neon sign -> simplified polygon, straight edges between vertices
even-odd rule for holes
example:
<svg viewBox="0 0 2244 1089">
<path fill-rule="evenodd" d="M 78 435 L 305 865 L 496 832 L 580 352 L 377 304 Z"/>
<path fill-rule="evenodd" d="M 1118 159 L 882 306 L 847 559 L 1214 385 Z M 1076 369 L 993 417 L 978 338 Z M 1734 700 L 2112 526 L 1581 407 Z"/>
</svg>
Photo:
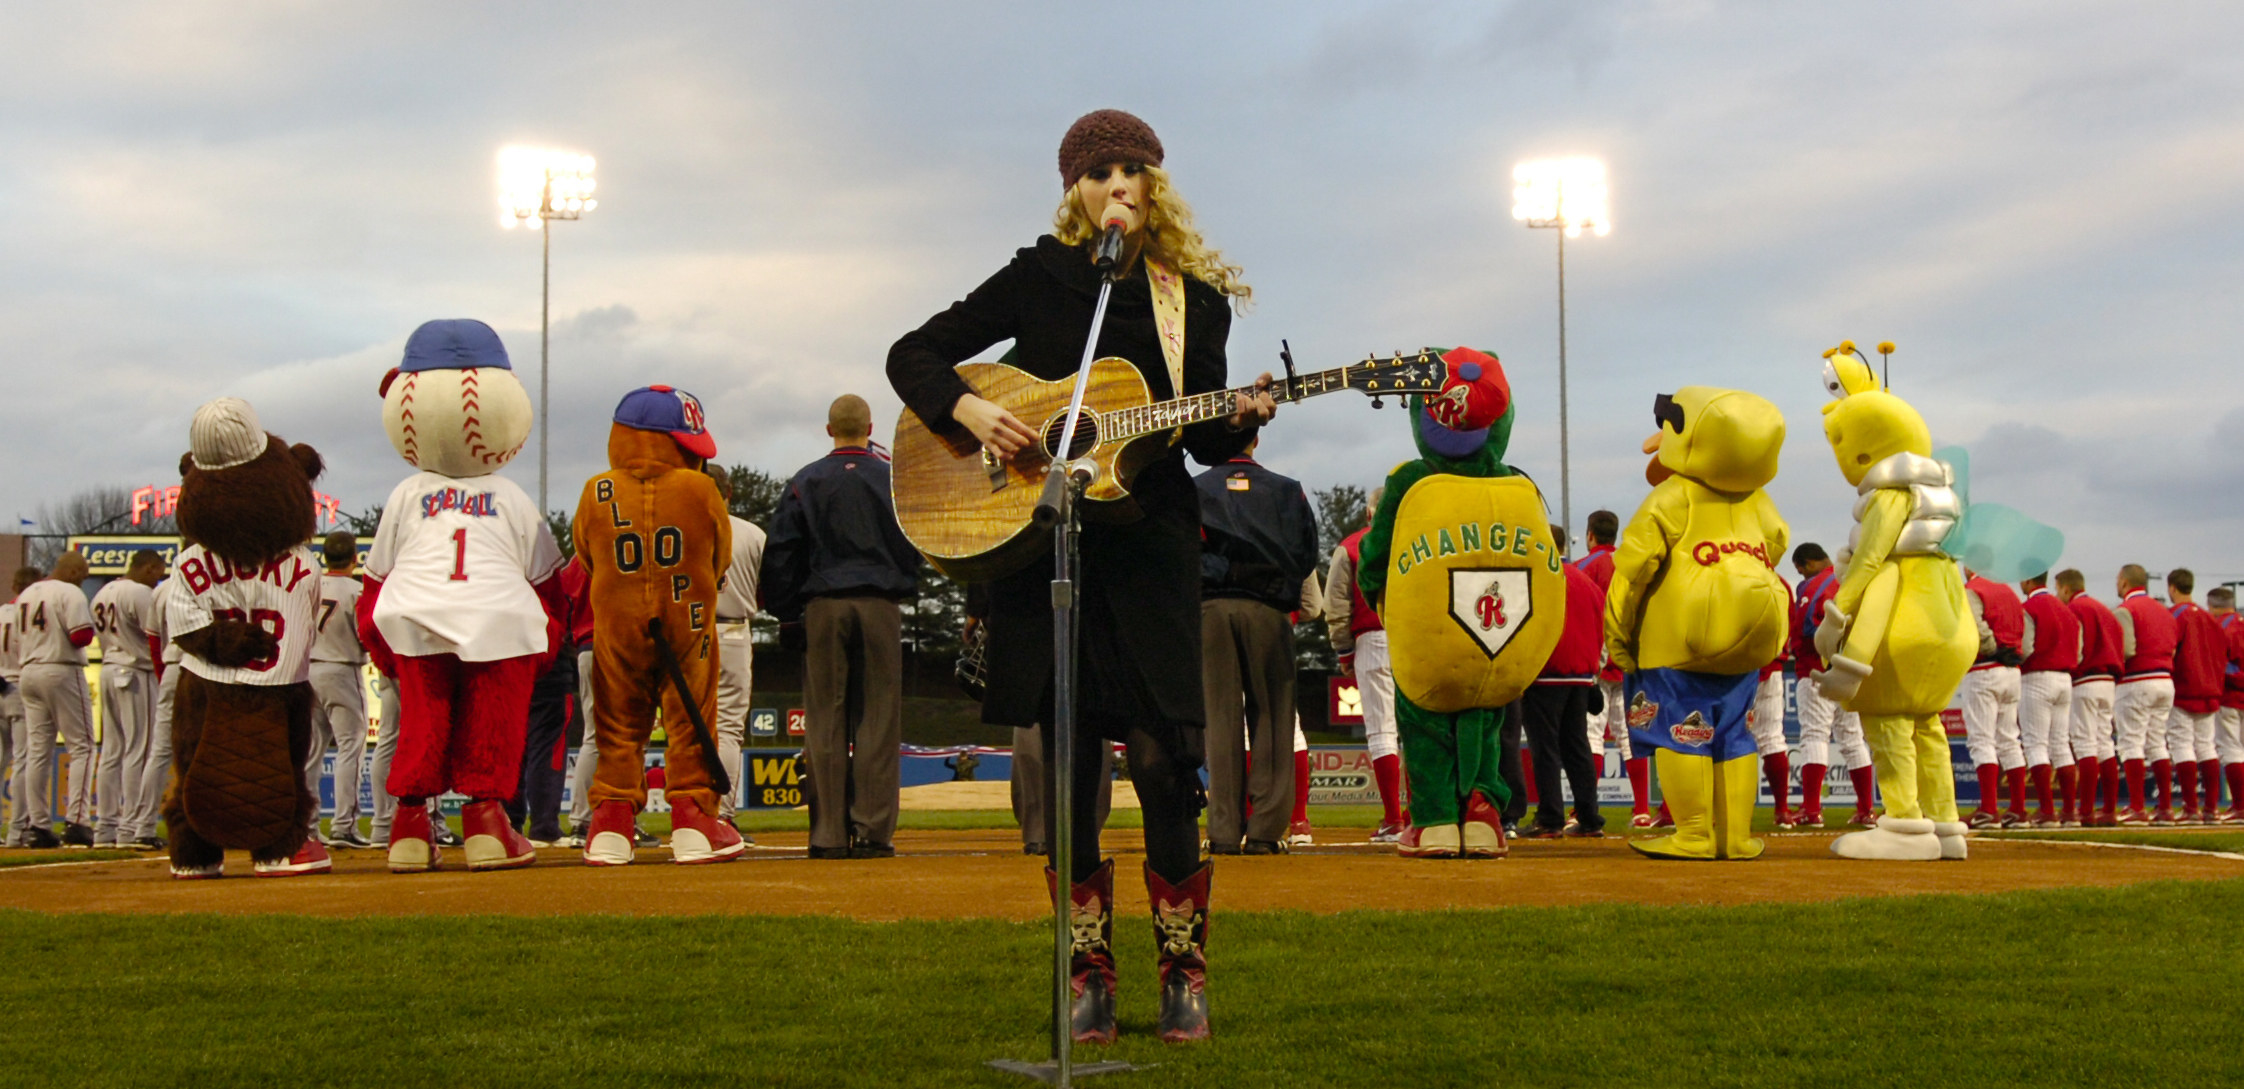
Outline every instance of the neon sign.
<svg viewBox="0 0 2244 1089">
<path fill-rule="evenodd" d="M 176 515 L 180 489 L 179 485 L 161 486 L 152 485 L 138 488 L 131 495 L 130 524 L 141 525 L 144 515 L 154 520 Z M 313 495 L 321 526 L 332 524 L 340 520 L 340 502 L 336 497 L 314 490 Z"/>
</svg>

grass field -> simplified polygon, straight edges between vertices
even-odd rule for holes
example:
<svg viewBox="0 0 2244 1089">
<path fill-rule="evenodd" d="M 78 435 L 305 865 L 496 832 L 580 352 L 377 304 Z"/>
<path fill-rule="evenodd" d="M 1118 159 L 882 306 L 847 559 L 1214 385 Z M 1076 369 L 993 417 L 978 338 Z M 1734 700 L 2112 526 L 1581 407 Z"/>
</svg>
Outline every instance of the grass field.
<svg viewBox="0 0 2244 1089">
<path fill-rule="evenodd" d="M 1123 1042 L 1111 1055 L 1161 1068 L 1094 1084 L 1301 1086 L 1965 1084 L 2230 1084 L 2244 1078 L 2244 1053 L 2233 1046 L 2244 956 L 2244 880 L 1970 897 L 1941 896 L 1722 909 L 1613 907 L 1424 913 L 1218 914 L 1211 942 L 1215 1042 L 1174 1049 L 1152 1040 L 1151 941 L 1141 920 L 1121 920 Z M 980 1066 L 985 1058 L 1043 1056 L 1048 933 L 1042 926 L 993 922 L 863 924 L 816 918 L 364 919 L 79 916 L 0 912 L 0 1007 L 0 1084 L 89 1086 L 1024 1085 Z"/>
</svg>

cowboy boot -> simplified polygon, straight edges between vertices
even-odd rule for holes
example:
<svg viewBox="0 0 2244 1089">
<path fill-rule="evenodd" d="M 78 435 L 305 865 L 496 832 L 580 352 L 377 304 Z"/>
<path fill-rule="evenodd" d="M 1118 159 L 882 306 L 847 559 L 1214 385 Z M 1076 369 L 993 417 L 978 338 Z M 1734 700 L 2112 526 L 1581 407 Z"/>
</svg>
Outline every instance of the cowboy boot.
<svg viewBox="0 0 2244 1089">
<path fill-rule="evenodd" d="M 1172 886 L 1147 864 L 1145 876 L 1154 922 L 1161 993 L 1157 1033 L 1164 1042 L 1175 1043 L 1206 1038 L 1210 1035 L 1205 987 L 1206 961 L 1204 951 L 1207 930 L 1212 864 L 1204 864 L 1182 883 Z"/>
<path fill-rule="evenodd" d="M 1070 962 L 1071 1034 L 1076 1043 L 1113 1044 L 1118 1036 L 1115 1015 L 1115 966 L 1111 950 L 1113 865 L 1111 858 L 1103 863 L 1087 880 L 1070 885 L 1070 926 L 1072 941 Z M 1048 888 L 1056 902 L 1058 895 L 1057 873 L 1047 867 Z"/>
</svg>

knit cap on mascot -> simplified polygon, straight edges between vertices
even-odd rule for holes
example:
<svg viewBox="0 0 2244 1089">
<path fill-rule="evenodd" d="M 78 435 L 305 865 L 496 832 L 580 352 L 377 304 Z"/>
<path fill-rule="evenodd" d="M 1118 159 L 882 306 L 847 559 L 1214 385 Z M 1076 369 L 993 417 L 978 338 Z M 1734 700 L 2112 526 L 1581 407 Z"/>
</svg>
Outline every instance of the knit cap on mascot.
<svg viewBox="0 0 2244 1089">
<path fill-rule="evenodd" d="M 319 842 L 307 838 L 318 804 L 300 775 L 312 742 L 311 637 L 318 623 L 320 565 L 305 544 L 317 528 L 311 483 L 323 470 L 318 452 L 265 433 L 247 402 L 225 397 L 198 408 L 190 428 L 190 452 L 182 457 L 177 519 L 184 541 L 162 595 L 166 629 L 183 654 L 173 713 L 173 775 L 164 803 L 172 876 L 185 879 L 220 877 L 226 848 L 247 849 L 259 877 L 327 872 L 331 862 Z"/>
<path fill-rule="evenodd" d="M 1378 609 L 1389 640 L 1399 734 L 1410 788 L 1412 825 L 1398 841 L 1398 854 L 1417 858 L 1502 857 L 1507 851 L 1500 811 L 1509 798 L 1499 772 L 1500 733 L 1506 706 L 1518 699 L 1546 663 L 1564 627 L 1566 595 L 1561 554 L 1549 535 L 1547 509 L 1535 484 L 1502 462 L 1514 418 L 1511 390 L 1497 358 L 1463 347 L 1428 351 L 1446 369 L 1440 393 L 1411 397 L 1409 417 L 1419 458 L 1397 467 L 1387 479 L 1380 507 L 1359 547 L 1358 588 Z"/>
<path fill-rule="evenodd" d="M 728 507 L 702 466 L 716 451 L 699 400 L 684 391 L 657 384 L 627 393 L 616 410 L 608 441 L 609 470 L 587 481 L 571 527 L 576 556 L 588 566 L 594 627 L 593 724 L 599 759 L 590 794 L 593 812 L 583 850 L 587 865 L 614 866 L 632 862 L 636 813 L 645 807 L 644 754 L 658 707 L 666 730 L 665 795 L 671 806 L 673 862 L 684 864 L 730 861 L 746 847 L 733 826 L 718 819 L 720 794 L 731 790 L 709 730 L 715 720 L 719 663 L 714 641 L 717 594 L 733 548 Z"/>
<path fill-rule="evenodd" d="M 1772 568 L 1785 552 L 1789 530 L 1763 488 L 1775 477 L 1785 430 L 1781 413 L 1771 402 L 1747 392 L 1688 385 L 1654 399 L 1655 432 L 1644 444 L 1652 489 L 1620 536 L 1605 617 L 1606 654 L 1625 673 L 1624 696 L 1632 746 L 1652 748 L 1663 798 L 1675 820 L 1675 834 L 1629 844 L 1648 857 L 1680 860 L 1753 859 L 1764 847 L 1750 832 L 1758 796 L 1759 768 L 1752 725 L 1760 672 L 1781 650 L 1789 618 L 1789 591 Z"/>
<path fill-rule="evenodd" d="M 532 684 L 558 644 L 561 556 L 543 515 L 519 486 L 495 473 L 515 456 L 530 431 L 533 411 L 496 332 L 477 320 L 428 321 L 407 340 L 403 362 L 383 378 L 384 424 L 395 449 L 418 470 L 392 490 L 366 563 L 358 622 L 363 645 L 398 683 L 398 746 L 385 787 L 400 802 L 392 829 L 388 863 L 393 874 L 435 870 L 441 862 L 423 802 L 449 790 L 467 796 L 461 824 L 470 871 L 527 867 L 536 852 L 512 826 L 503 808 L 518 790 Z"/>
<path fill-rule="evenodd" d="M 1876 828 L 1839 837 L 1831 849 L 1841 857 L 1898 860 L 1964 859 L 1966 827 L 1959 819 L 1948 738 L 1939 717 L 1978 653 L 1978 636 L 1957 563 L 1941 550 L 1961 511 L 1949 467 L 1933 458 L 1929 429 L 1913 406 L 1883 389 L 1866 361 L 1849 341 L 1826 354 L 1824 429 L 1845 479 L 1857 488 L 1856 519 L 1838 590 L 1814 639 L 1829 668 L 1813 676 L 1821 693 L 1860 716 L 1885 806 Z"/>
</svg>

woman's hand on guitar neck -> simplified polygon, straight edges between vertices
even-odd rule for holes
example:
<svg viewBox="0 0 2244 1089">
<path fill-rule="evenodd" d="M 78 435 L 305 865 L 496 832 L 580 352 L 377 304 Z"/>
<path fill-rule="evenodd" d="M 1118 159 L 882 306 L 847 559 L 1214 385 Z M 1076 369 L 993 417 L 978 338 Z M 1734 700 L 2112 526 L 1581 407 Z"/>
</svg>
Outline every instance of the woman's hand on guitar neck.
<svg viewBox="0 0 2244 1089">
<path fill-rule="evenodd" d="M 1263 372 L 1255 382 L 1256 393 L 1251 396 L 1244 394 L 1235 395 L 1236 410 L 1226 421 L 1231 430 L 1236 431 L 1251 427 L 1259 427 L 1273 418 L 1277 408 L 1275 400 L 1269 391 L 1275 380 L 1270 372 Z"/>
<path fill-rule="evenodd" d="M 1037 435 L 1008 410 L 975 394 L 969 393 L 960 396 L 951 409 L 954 420 L 969 430 L 985 448 L 1008 460 L 1037 444 Z"/>
</svg>

